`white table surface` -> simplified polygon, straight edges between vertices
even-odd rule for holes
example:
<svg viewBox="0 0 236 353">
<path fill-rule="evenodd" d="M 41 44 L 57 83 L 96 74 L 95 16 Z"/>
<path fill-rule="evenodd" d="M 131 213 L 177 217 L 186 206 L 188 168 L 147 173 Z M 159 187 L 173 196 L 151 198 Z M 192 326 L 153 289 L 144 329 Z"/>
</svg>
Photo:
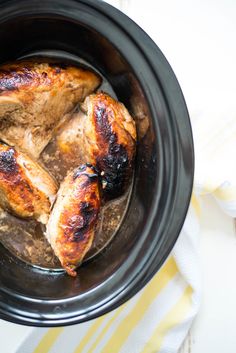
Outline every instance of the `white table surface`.
<svg viewBox="0 0 236 353">
<path fill-rule="evenodd" d="M 231 72 L 236 62 L 235 38 L 236 32 L 236 0 L 147 0 L 143 1 L 135 0 L 110 0 L 109 2 L 120 8 L 141 25 L 157 43 L 168 59 L 175 72 L 183 90 L 191 114 L 198 109 L 203 109 L 209 98 L 206 93 L 212 89 L 217 94 L 220 85 L 229 89 L 235 89 L 235 72 Z M 201 249 L 202 267 L 204 288 L 203 293 L 203 301 L 197 318 L 182 348 L 180 353 L 236 353 L 236 337 L 235 333 L 236 321 L 236 238 L 233 220 L 223 214 L 216 204 L 208 198 L 204 200 L 204 205 L 201 236 Z M 32 329 L 6 322 L 0 320 L 0 353 L 14 353 L 16 349 Z M 225 61 L 229 64 L 221 66 Z"/>
</svg>

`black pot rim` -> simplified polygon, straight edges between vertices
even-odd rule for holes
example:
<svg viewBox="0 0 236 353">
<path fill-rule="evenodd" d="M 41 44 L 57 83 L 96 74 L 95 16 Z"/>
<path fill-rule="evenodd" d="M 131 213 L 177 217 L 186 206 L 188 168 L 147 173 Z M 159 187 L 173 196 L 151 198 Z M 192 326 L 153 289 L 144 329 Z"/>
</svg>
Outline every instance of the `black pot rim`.
<svg viewBox="0 0 236 353">
<path fill-rule="evenodd" d="M 17 323 L 33 326 L 60 326 L 74 324 L 90 320 L 102 315 L 116 308 L 125 302 L 138 292 L 154 275 L 161 267 L 171 251 L 178 237 L 184 222 L 190 201 L 193 183 L 194 167 L 194 156 L 193 141 L 189 116 L 184 98 L 176 77 L 166 59 L 154 42 L 141 28 L 125 15 L 110 5 L 101 1 L 87 0 L 68 0 L 66 7 L 72 17 L 74 4 L 80 4 L 85 7 L 90 7 L 110 20 L 113 25 L 117 27 L 122 34 L 129 37 L 130 41 L 135 45 L 153 77 L 152 84 L 161 87 L 162 93 L 172 119 L 168 128 L 173 139 L 169 148 L 175 152 L 170 163 L 171 167 L 169 181 L 171 191 L 175 193 L 174 201 L 167 197 L 168 206 L 162 220 L 158 225 L 166 235 L 160 243 L 154 245 L 152 250 L 127 277 L 126 284 L 120 287 L 117 284 L 121 277 L 128 273 L 119 269 L 113 276 L 93 292 L 99 291 L 103 292 L 103 298 L 97 305 L 82 313 L 77 311 L 72 314 L 63 314 L 51 319 L 46 319 L 31 315 L 24 311 L 15 310 L 9 306 L 0 304 L 0 314 L 1 318 Z M 156 217 L 159 204 L 159 198 L 157 194 L 148 224 L 145 229 L 146 237 L 151 231 L 157 231 L 157 222 Z M 150 105 L 153 118 L 155 125 L 155 88 L 151 92 L 146 85 L 146 97 Z M 39 303 L 40 300 L 22 296 L 15 293 L 13 299 L 24 302 Z M 61 300 L 49 300 L 44 302 L 50 308 L 60 304 Z M 164 170 L 160 170 L 161 180 L 157 181 L 154 190 L 158 190 L 158 185 L 165 182 Z M 160 154 L 165 155 L 165 148 L 162 136 L 159 133 L 160 145 Z M 110 297 L 105 296 L 106 285 L 115 288 Z M 58 8 L 56 16 L 65 16 L 66 10 Z M 75 302 L 77 297 L 63 299 L 63 303 Z M 5 297 L 12 294 L 0 289 L 0 294 Z M 8 0 L 1 2 L 7 4 L 15 2 L 15 0 Z M 183 172 L 186 163 L 188 163 L 188 173 Z M 178 210 L 178 215 L 174 216 L 177 205 L 181 205 Z M 79 297 L 81 301 L 86 298 L 86 294 Z M 185 156 L 186 148 L 188 149 L 188 157 Z M 118 48 L 123 43 L 115 43 Z M 32 0 L 35 5 L 39 1 Z M 159 256 L 158 262 L 156 258 L 158 252 Z M 57 0 L 50 1 L 55 4 Z M 46 1 L 42 0 L 41 5 Z"/>
</svg>

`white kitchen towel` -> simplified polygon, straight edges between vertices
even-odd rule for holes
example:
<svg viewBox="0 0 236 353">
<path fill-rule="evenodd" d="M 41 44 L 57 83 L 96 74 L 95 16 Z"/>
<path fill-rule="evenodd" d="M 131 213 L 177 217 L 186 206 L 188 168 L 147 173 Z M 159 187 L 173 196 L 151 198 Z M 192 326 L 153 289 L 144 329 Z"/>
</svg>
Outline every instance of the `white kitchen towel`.
<svg viewBox="0 0 236 353">
<path fill-rule="evenodd" d="M 179 80 L 187 101 L 193 128 L 196 160 L 194 190 L 189 211 L 181 234 L 170 256 L 162 268 L 141 292 L 124 305 L 114 311 L 95 320 L 71 327 L 46 329 L 42 328 L 35 329 L 18 350 L 18 353 L 166 353 L 176 353 L 186 335 L 199 308 L 201 295 L 201 282 L 198 239 L 200 234 L 201 206 L 201 196 L 210 193 L 225 211 L 234 218 L 236 214 L 236 164 L 234 160 L 234 151 L 236 151 L 236 80 L 235 69 L 236 55 L 235 44 L 236 23 L 235 18 L 236 8 L 231 0 L 213 1 L 163 0 L 109 0 L 112 4 L 120 8 L 136 21 L 149 33 L 166 55 Z"/>
</svg>

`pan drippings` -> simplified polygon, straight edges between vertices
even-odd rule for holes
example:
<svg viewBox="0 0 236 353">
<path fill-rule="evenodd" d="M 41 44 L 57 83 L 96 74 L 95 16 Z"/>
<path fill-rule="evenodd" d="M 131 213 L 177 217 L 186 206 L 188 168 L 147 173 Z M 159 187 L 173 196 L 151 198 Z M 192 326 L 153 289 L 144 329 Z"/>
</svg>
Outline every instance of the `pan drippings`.
<svg viewBox="0 0 236 353">
<path fill-rule="evenodd" d="M 20 259 L 33 265 L 48 269 L 61 269 L 60 264 L 44 234 L 45 230 L 45 226 L 34 220 L 24 220 L 14 216 L 5 211 L 0 210 L 0 241 L 10 252 Z M 97 224 L 95 238 L 92 247 L 86 255 L 85 260 L 90 259 L 103 249 L 111 240 L 117 231 L 124 216 L 128 203 L 130 191 L 118 199 L 105 203 L 101 208 Z M 80 146 L 78 146 L 78 154 L 73 159 L 67 160 L 61 156 L 61 152 L 57 148 L 56 140 L 52 139 L 41 154 L 39 162 L 59 183 L 63 180 L 67 172 L 84 163 L 81 159 L 79 151 Z M 41 51 L 27 56 L 29 58 L 35 56 L 50 57 L 68 60 L 77 64 L 87 64 L 75 57 L 62 52 Z M 99 89 L 104 91 L 116 98 L 113 90 L 108 81 L 101 75 L 103 82 Z"/>
</svg>

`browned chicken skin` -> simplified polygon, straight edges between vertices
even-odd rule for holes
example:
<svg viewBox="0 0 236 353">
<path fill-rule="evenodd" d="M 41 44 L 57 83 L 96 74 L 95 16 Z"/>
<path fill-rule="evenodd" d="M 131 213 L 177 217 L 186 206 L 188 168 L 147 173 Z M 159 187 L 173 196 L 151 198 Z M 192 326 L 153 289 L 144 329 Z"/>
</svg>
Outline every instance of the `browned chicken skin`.
<svg viewBox="0 0 236 353">
<path fill-rule="evenodd" d="M 75 108 L 78 103 L 83 101 L 86 96 L 94 91 L 99 85 L 101 81 L 97 74 L 84 69 L 58 63 L 42 62 L 42 58 L 40 61 L 17 61 L 13 63 L 5 64 L 0 67 L 0 139 L 12 146 L 16 146 L 22 150 L 37 158 L 52 137 L 53 133 L 68 112 Z"/>
<path fill-rule="evenodd" d="M 102 185 L 104 199 L 108 200 L 120 196 L 125 190 L 131 177 L 136 145 L 136 132 L 135 123 L 125 107 L 107 94 L 103 93 L 91 94 L 101 83 L 100 76 L 88 70 L 59 63 L 41 61 L 20 61 L 0 66 L 0 139 L 10 146 L 0 142 L 0 206 L 12 213 L 23 218 L 32 218 L 47 225 L 46 236 L 63 267 L 69 275 L 76 276 L 76 270 L 91 247 L 95 233 L 95 228 L 100 208 L 100 180 Z M 61 153 L 62 158 L 69 161 L 68 165 L 84 165 L 69 172 L 60 186 L 55 204 L 57 185 L 51 176 L 35 161 L 56 132 L 58 133 L 56 140 Z M 68 113 L 72 113 L 77 105 L 82 102 L 81 111 L 73 115 L 68 123 Z"/>
<path fill-rule="evenodd" d="M 56 255 L 59 259 L 63 267 L 69 275 L 76 276 L 76 269 L 81 262 L 91 246 L 94 238 L 95 231 L 95 227 L 100 207 L 100 200 L 98 176 L 93 166 L 83 165 L 68 174 L 62 183 L 58 192 L 57 199 L 55 203 L 48 222 L 46 235 Z"/>
<path fill-rule="evenodd" d="M 46 171 L 37 163 L 33 161 L 27 156 L 21 152 L 17 152 L 14 148 L 0 143 L 0 206 L 18 216 L 25 218 L 34 218 L 39 221 L 46 224 L 48 219 L 51 207 L 56 195 L 57 187 L 54 181 Z"/>
<path fill-rule="evenodd" d="M 96 166 L 102 177 L 103 194 L 107 200 L 120 196 L 125 190 L 131 177 L 136 145 L 136 132 L 135 123 L 125 107 L 107 94 L 103 93 L 97 93 L 87 97 L 82 105 L 82 109 L 86 114 L 79 113 L 75 114 L 71 120 L 63 126 L 62 131 L 58 134 L 57 139 L 58 146 L 65 158 L 74 161 L 76 155 L 80 161 L 83 160 Z"/>
</svg>

